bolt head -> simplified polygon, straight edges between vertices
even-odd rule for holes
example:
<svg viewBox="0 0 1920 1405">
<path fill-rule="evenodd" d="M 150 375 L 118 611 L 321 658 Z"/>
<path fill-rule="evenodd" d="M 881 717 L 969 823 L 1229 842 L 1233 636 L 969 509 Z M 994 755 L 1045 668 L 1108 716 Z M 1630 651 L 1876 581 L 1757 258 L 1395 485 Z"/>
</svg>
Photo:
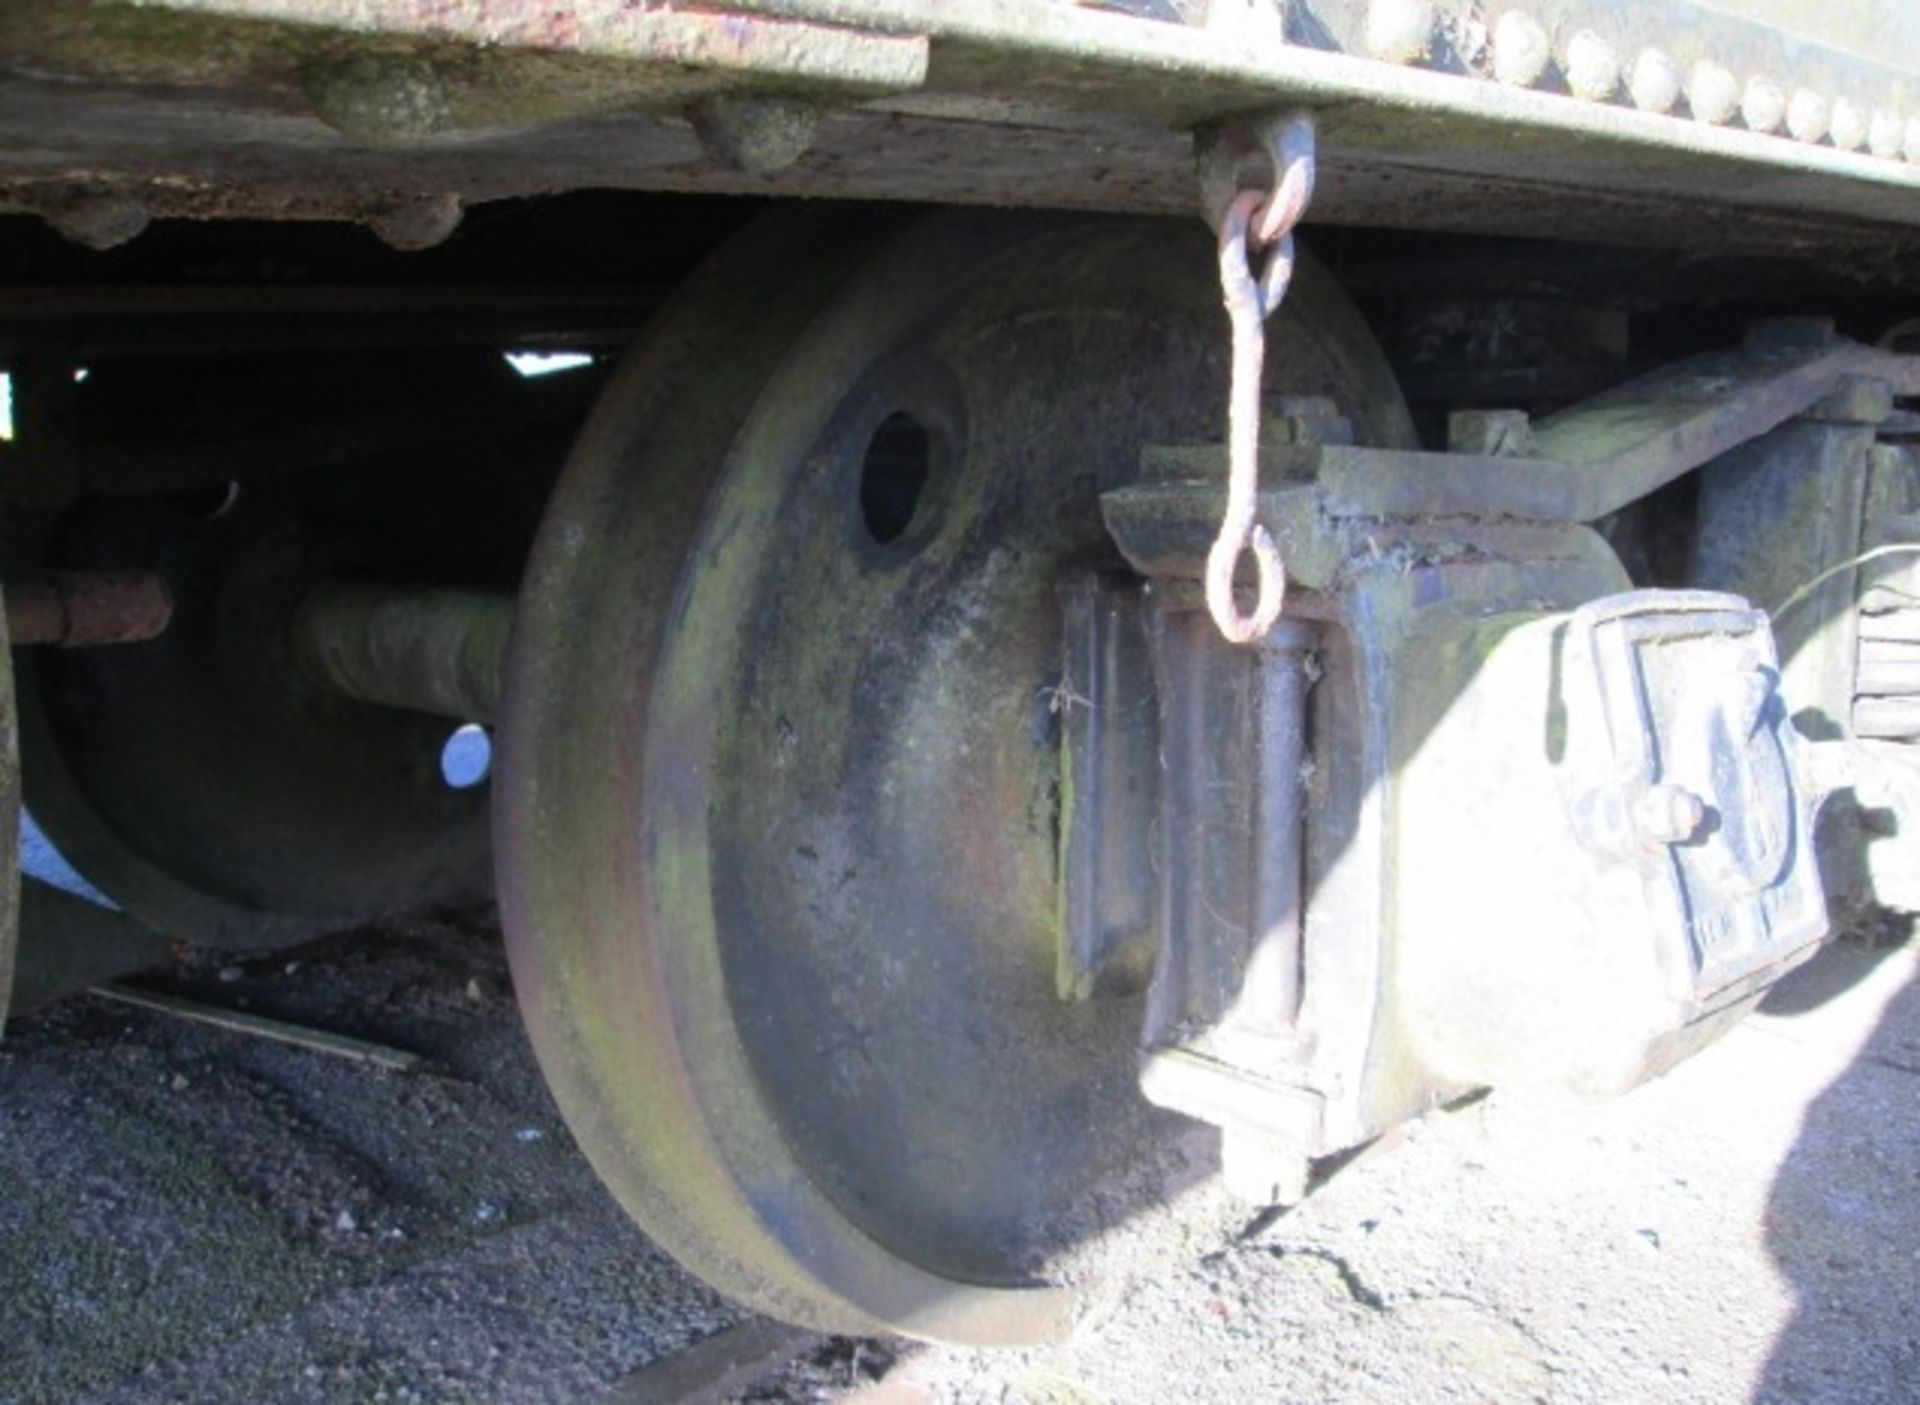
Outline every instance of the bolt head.
<svg viewBox="0 0 1920 1405">
<path fill-rule="evenodd" d="M 1704 799 L 1682 786 L 1664 783 L 1649 787 L 1635 802 L 1633 811 L 1636 830 L 1645 842 L 1661 844 L 1680 844 L 1691 840 L 1706 822 L 1708 808 Z"/>
<path fill-rule="evenodd" d="M 1681 86 L 1679 70 L 1672 59 L 1660 49 L 1648 49 L 1641 52 L 1635 61 L 1629 79 L 1629 91 L 1635 106 L 1644 111 L 1662 114 L 1670 112 L 1679 99 Z"/>
</svg>

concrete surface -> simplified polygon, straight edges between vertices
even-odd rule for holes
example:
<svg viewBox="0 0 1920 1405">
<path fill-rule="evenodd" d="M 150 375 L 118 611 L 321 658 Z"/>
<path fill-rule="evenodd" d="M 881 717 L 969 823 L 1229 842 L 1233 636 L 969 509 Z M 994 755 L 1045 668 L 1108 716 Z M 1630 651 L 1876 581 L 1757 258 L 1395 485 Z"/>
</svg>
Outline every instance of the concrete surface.
<svg viewBox="0 0 1920 1405">
<path fill-rule="evenodd" d="M 423 921 L 249 961 L 196 960 L 166 981 L 179 992 L 405 1046 L 431 1056 L 429 1072 L 395 1074 L 84 998 L 11 1025 L 0 1049 L 0 1402 L 617 1401 L 649 1399 L 646 1368 L 742 1318 L 667 1262 L 620 1216 L 574 1151 L 538 1079 L 512 1008 L 495 931 L 479 920 Z M 997 1356 L 836 1340 L 806 1343 L 793 1367 L 746 1389 L 745 1400 L 1109 1402 L 1920 1401 L 1920 965 L 1913 948 L 1834 946 L 1722 1044 L 1625 1101 L 1580 1111 L 1491 1099 L 1420 1126 L 1398 1147 L 1346 1169 L 1309 1202 L 1196 1265 L 1170 1265 L 1065 1348 Z"/>
<path fill-rule="evenodd" d="M 1039 1402 L 1276 1401 L 1828 1402 L 1849 1405 L 1920 1401 L 1920 966 L 1915 951 L 1836 945 L 1778 989 L 1760 1014 L 1673 1074 L 1615 1103 L 1587 1109 L 1520 1106 L 1498 1097 L 1422 1125 L 1405 1145 L 1350 1169 L 1302 1207 L 1206 1262 L 1138 1290 L 1115 1317 L 1067 1347 L 1015 1363 L 944 1352 L 901 1365 L 895 1387 L 917 1378 L 945 1398 L 995 1398 L 987 1382 L 1006 1382 L 1010 1398 Z"/>
</svg>

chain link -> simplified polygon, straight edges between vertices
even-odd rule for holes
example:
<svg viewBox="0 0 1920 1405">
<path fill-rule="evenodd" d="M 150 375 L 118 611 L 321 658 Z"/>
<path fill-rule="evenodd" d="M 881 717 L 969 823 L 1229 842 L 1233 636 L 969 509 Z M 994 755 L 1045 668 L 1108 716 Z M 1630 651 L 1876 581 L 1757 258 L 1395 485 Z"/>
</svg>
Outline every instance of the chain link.
<svg viewBox="0 0 1920 1405">
<path fill-rule="evenodd" d="M 1231 357 L 1228 415 L 1228 491 L 1225 515 L 1206 562 L 1205 593 L 1210 615 L 1226 640 L 1248 644 L 1266 635 L 1282 612 L 1285 596 L 1284 560 L 1268 529 L 1257 520 L 1261 399 L 1265 349 L 1264 322 L 1283 301 L 1295 263 L 1293 232 L 1311 197 L 1314 178 L 1314 130 L 1311 117 L 1302 113 L 1266 127 L 1262 134 L 1276 173 L 1272 190 L 1237 189 L 1218 216 L 1219 272 L 1231 330 Z M 1241 555 L 1250 552 L 1256 566 L 1257 594 L 1252 614 L 1241 615 L 1233 583 Z"/>
</svg>

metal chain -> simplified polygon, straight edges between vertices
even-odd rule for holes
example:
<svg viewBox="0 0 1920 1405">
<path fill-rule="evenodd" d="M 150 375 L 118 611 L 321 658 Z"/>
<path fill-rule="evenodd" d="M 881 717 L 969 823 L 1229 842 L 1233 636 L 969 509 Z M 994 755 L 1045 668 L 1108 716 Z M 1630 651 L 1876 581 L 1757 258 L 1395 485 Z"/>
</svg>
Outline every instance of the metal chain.
<svg viewBox="0 0 1920 1405">
<path fill-rule="evenodd" d="M 1272 191 L 1237 189 L 1219 216 L 1219 265 L 1222 290 L 1232 330 L 1228 417 L 1228 497 L 1223 522 L 1206 560 L 1205 593 L 1210 615 L 1227 641 L 1245 644 L 1263 638 L 1281 614 L 1285 596 L 1284 561 L 1269 531 L 1257 521 L 1261 398 L 1265 347 L 1264 324 L 1284 298 L 1295 264 L 1293 233 L 1311 197 L 1314 178 L 1314 129 L 1311 117 L 1302 112 L 1269 127 L 1264 134 L 1276 175 Z M 1252 553 L 1257 571 L 1257 598 L 1252 614 L 1241 615 L 1233 583 L 1241 553 Z M 1256 272 L 1255 261 L 1263 248 L 1268 252 Z"/>
</svg>

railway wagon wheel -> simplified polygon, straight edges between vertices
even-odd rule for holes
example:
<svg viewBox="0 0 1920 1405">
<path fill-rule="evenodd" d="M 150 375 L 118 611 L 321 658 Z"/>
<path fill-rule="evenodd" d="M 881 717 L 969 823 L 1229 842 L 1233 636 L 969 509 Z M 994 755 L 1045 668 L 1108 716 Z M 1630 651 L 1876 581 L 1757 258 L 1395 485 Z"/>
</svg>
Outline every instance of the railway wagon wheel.
<svg viewBox="0 0 1920 1405">
<path fill-rule="evenodd" d="M 1186 1122 L 1148 1107 L 1133 1084 L 1142 1008 L 1133 997 L 1065 1003 L 1055 993 L 1061 577 L 1069 569 L 1110 563 L 1096 497 L 1135 471 L 1143 444 L 1216 439 L 1224 392 L 1224 325 L 1205 232 L 1167 223 L 956 213 L 909 221 L 811 212 L 762 223 L 722 249 L 658 319 L 603 395 L 550 504 L 521 593 L 507 675 L 495 822 L 502 910 L 519 994 L 544 1071 L 595 1167 L 645 1229 L 711 1284 L 767 1313 L 819 1327 L 1004 1344 L 1063 1333 L 1099 1234 L 1212 1168 Z M 1371 442 L 1406 443 L 1407 414 L 1371 337 L 1323 272 L 1306 262 L 1272 328 L 1271 392 L 1332 397 Z"/>
<path fill-rule="evenodd" d="M 505 590 L 515 585 L 541 499 L 578 420 L 534 416 L 499 434 L 471 434 L 451 425 L 443 443 L 295 472 L 269 470 L 208 491 L 87 495 L 30 534 L 17 530 L 9 552 L 28 569 L 144 568 L 168 581 L 173 620 L 159 638 L 109 648 L 31 651 L 20 656 L 19 702 L 25 795 L 29 810 L 73 867 L 117 904 L 155 930 L 230 949 L 268 947 L 424 906 L 484 901 L 491 893 L 490 787 L 449 785 L 441 762 L 456 720 L 358 702 L 322 687 L 299 666 L 292 626 L 307 592 L 330 579 L 445 582 Z M 478 407 L 521 393 L 516 378 L 495 355 L 468 363 L 463 383 Z"/>
</svg>

